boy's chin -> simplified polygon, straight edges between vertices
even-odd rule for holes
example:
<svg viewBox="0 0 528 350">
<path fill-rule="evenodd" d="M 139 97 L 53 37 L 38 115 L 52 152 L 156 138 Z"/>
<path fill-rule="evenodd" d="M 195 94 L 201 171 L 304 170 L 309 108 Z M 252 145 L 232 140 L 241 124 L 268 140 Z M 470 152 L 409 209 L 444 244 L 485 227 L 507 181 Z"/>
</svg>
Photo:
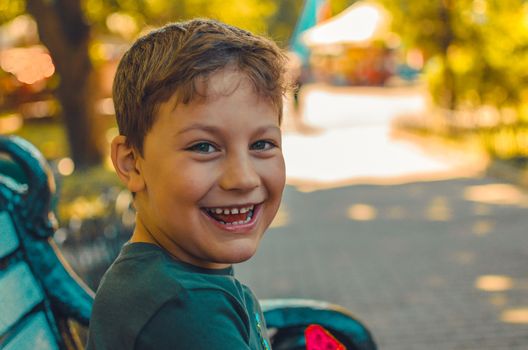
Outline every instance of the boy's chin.
<svg viewBox="0 0 528 350">
<path fill-rule="evenodd" d="M 232 253 L 227 256 L 223 257 L 222 262 L 220 263 L 229 264 L 235 264 L 244 262 L 250 259 L 255 255 L 257 248 L 258 247 L 250 248 L 249 247 L 245 249 L 236 250 L 238 251 Z"/>
</svg>

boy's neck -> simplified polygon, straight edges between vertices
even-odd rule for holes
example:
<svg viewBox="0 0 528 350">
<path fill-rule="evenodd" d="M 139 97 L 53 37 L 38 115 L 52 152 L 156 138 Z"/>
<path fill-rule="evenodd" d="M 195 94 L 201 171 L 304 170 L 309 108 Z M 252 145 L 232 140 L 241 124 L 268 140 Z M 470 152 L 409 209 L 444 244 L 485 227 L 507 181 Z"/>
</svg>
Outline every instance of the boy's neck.
<svg viewBox="0 0 528 350">
<path fill-rule="evenodd" d="M 213 262 L 206 265 L 197 264 L 192 261 L 188 261 L 180 257 L 173 251 L 177 249 L 171 249 L 171 247 L 164 244 L 155 238 L 139 218 L 136 218 L 136 225 L 132 235 L 128 243 L 146 243 L 153 244 L 159 247 L 169 254 L 171 257 L 177 261 L 192 265 L 197 267 L 202 268 L 213 270 L 221 270 L 232 267 L 232 264 L 213 263 Z"/>
</svg>

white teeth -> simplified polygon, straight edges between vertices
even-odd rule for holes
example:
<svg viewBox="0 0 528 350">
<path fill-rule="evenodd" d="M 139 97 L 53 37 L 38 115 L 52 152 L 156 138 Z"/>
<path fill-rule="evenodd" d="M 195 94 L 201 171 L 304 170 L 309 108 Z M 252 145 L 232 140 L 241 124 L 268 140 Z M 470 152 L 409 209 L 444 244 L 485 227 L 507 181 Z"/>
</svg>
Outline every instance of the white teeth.
<svg viewBox="0 0 528 350">
<path fill-rule="evenodd" d="M 250 205 L 252 206 L 241 208 L 234 208 L 230 209 L 226 208 L 216 208 L 206 209 L 213 213 L 220 214 L 228 215 L 231 214 L 243 214 L 248 212 L 254 209 L 254 205 Z"/>
<path fill-rule="evenodd" d="M 212 208 L 206 209 L 210 212 L 214 214 L 232 215 L 249 213 L 248 214 L 245 220 L 237 221 L 229 223 L 226 223 L 222 221 L 219 221 L 223 224 L 228 225 L 239 225 L 247 223 L 251 220 L 253 215 L 252 210 L 254 209 L 254 205 L 249 205 L 251 206 L 240 208 Z"/>
<path fill-rule="evenodd" d="M 247 222 L 251 221 L 252 217 L 252 215 L 248 215 L 248 217 L 243 221 L 241 222 L 244 223 L 249 223 Z"/>
</svg>

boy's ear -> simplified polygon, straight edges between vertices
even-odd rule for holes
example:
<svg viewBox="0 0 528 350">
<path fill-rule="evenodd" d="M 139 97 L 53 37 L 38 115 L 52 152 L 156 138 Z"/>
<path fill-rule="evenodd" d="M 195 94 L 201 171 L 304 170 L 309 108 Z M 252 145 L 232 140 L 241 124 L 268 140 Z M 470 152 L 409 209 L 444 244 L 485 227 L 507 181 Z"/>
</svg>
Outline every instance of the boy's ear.
<svg viewBox="0 0 528 350">
<path fill-rule="evenodd" d="M 143 190 L 145 186 L 144 180 L 140 170 L 139 161 L 139 155 L 137 151 L 126 142 L 126 137 L 122 135 L 118 135 L 112 140 L 111 147 L 111 158 L 117 174 L 121 180 L 126 186 L 130 192 L 139 192 Z"/>
</svg>

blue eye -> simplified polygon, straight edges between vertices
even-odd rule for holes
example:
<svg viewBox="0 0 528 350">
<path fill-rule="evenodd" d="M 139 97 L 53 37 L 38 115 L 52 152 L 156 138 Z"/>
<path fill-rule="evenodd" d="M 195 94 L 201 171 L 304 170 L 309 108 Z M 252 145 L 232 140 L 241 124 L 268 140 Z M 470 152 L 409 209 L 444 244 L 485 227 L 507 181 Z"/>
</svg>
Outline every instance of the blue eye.
<svg viewBox="0 0 528 350">
<path fill-rule="evenodd" d="M 253 150 L 263 151 L 264 150 L 268 150 L 276 147 L 277 146 L 273 143 L 269 141 L 264 140 L 260 140 L 252 144 L 250 148 Z"/>
<path fill-rule="evenodd" d="M 209 154 L 218 151 L 218 150 L 215 146 L 210 143 L 206 142 L 202 142 L 195 144 L 188 148 L 187 150 L 196 152 L 200 153 Z"/>
</svg>

